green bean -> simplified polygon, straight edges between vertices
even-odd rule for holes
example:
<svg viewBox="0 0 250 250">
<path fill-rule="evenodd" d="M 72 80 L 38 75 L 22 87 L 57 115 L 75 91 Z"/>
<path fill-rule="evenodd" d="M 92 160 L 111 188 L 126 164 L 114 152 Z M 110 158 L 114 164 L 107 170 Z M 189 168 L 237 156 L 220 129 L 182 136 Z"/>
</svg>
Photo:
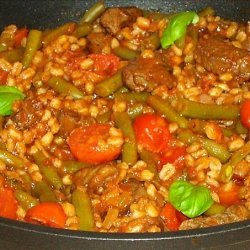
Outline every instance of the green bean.
<svg viewBox="0 0 250 250">
<path fill-rule="evenodd" d="M 75 34 L 77 38 L 79 38 L 84 37 L 88 35 L 92 29 L 92 25 L 89 23 L 82 23 L 82 24 L 77 26 L 76 29 Z"/>
<path fill-rule="evenodd" d="M 33 157 L 36 164 L 41 168 L 45 166 L 45 162 L 47 159 L 47 157 L 41 152 L 43 151 L 39 151 L 39 150 L 33 154 Z"/>
<path fill-rule="evenodd" d="M 67 95 L 71 96 L 75 99 L 80 99 L 84 97 L 84 93 L 81 91 L 75 86 L 71 83 L 62 78 L 54 76 L 49 79 L 48 84 L 53 90 L 59 93 L 67 96 Z"/>
<path fill-rule="evenodd" d="M 25 167 L 25 163 L 24 160 L 16 156 L 15 156 L 7 151 L 8 150 L 0 149 L 0 160 L 1 160 L 7 165 L 13 167 L 17 169 L 23 169 Z"/>
<path fill-rule="evenodd" d="M 203 9 L 197 14 L 200 14 L 198 15 L 202 17 L 209 16 L 214 16 L 215 14 L 215 10 L 211 7 L 207 6 L 209 7 L 207 7 Z"/>
<path fill-rule="evenodd" d="M 146 162 L 147 166 L 150 171 L 154 173 L 154 178 L 157 180 L 159 180 L 159 176 L 158 173 L 156 160 L 154 154 L 148 151 L 143 149 L 139 154 L 141 159 L 145 162 Z"/>
<path fill-rule="evenodd" d="M 128 165 L 132 165 L 136 163 L 137 159 L 137 146 L 134 132 L 131 120 L 126 112 L 118 113 L 120 112 L 115 112 L 114 115 L 114 119 L 117 127 L 121 129 L 125 137 L 125 143 L 123 144 L 122 155 L 122 160 L 128 164 Z"/>
<path fill-rule="evenodd" d="M 142 50 L 149 49 L 153 50 L 157 50 L 160 46 L 160 39 L 157 33 L 152 33 L 149 37 L 145 38 L 142 42 Z"/>
<path fill-rule="evenodd" d="M 188 127 L 188 123 L 187 119 L 179 115 L 170 104 L 167 100 L 164 100 L 159 97 L 160 96 L 149 96 L 147 100 L 147 103 L 154 109 L 161 114 L 165 115 L 167 119 L 171 122 L 175 122 L 182 128 L 186 128 Z"/>
<path fill-rule="evenodd" d="M 0 43 L 0 52 L 6 51 L 7 49 L 7 48 L 6 44 L 2 43 Z"/>
<path fill-rule="evenodd" d="M 236 165 L 240 162 L 249 154 L 250 154 L 250 142 L 247 142 L 244 146 L 233 154 L 229 161 L 229 162 L 222 166 L 220 171 L 220 175 L 219 180 L 225 183 L 226 183 L 230 181 L 233 175 L 233 170 L 235 166 Z"/>
<path fill-rule="evenodd" d="M 0 58 L 3 58 L 9 62 L 12 63 L 19 61 L 21 61 L 23 56 L 24 50 L 21 46 L 20 48 L 16 48 L 12 50 L 8 50 L 6 51 L 0 52 Z"/>
<path fill-rule="evenodd" d="M 150 94 L 146 92 L 134 93 L 136 92 L 130 92 L 126 93 L 115 93 L 114 97 L 120 100 L 127 101 L 127 102 L 131 101 L 146 102 Z"/>
<path fill-rule="evenodd" d="M 113 53 L 117 56 L 125 60 L 130 60 L 136 58 L 140 55 L 139 52 L 135 51 L 121 45 L 117 47 L 112 49 Z"/>
<path fill-rule="evenodd" d="M 226 209 L 226 207 L 218 203 L 214 203 L 204 214 L 207 216 L 211 216 L 213 215 L 220 214 L 224 213 L 224 212 Z"/>
<path fill-rule="evenodd" d="M 129 116 L 132 120 L 134 119 L 138 116 L 143 113 L 143 111 L 144 107 L 142 103 L 136 103 L 134 104 L 129 106 L 127 110 L 127 112 Z"/>
<path fill-rule="evenodd" d="M 25 211 L 38 204 L 39 203 L 37 199 L 32 196 L 28 193 L 24 191 L 20 190 L 16 190 L 15 192 L 15 196 L 21 206 Z"/>
<path fill-rule="evenodd" d="M 123 86 L 117 90 L 116 93 L 116 94 L 121 93 L 128 93 L 129 91 L 129 89 L 124 86 Z"/>
<path fill-rule="evenodd" d="M 122 78 L 121 71 L 118 71 L 118 72 L 109 78 L 104 80 L 97 84 L 96 84 L 94 92 L 100 96 L 105 97 L 110 95 L 120 88 L 123 84 Z"/>
<path fill-rule="evenodd" d="M 63 35 L 67 35 L 72 33 L 75 30 L 76 24 L 71 22 L 69 23 L 67 23 L 61 26 L 46 33 L 45 34 L 43 37 L 42 42 L 44 46 L 46 46 L 51 42 L 59 37 Z"/>
<path fill-rule="evenodd" d="M 41 171 L 46 181 L 58 190 L 60 190 L 63 186 L 63 184 L 61 178 L 57 172 L 55 168 L 51 167 L 42 167 Z"/>
<path fill-rule="evenodd" d="M 206 135 L 205 131 L 205 127 L 207 123 L 206 121 L 197 119 L 191 119 L 193 120 L 189 121 L 189 127 L 193 132 L 197 132 L 197 133 Z M 221 129 L 223 133 L 224 136 L 229 137 L 233 135 L 233 133 L 231 129 L 227 128 L 225 128 L 221 127 Z"/>
<path fill-rule="evenodd" d="M 85 22 L 92 23 L 105 11 L 105 6 L 103 2 L 101 1 L 100 1 L 96 3 L 87 11 L 86 11 L 84 15 L 80 21 L 80 25 L 81 24 Z"/>
<path fill-rule="evenodd" d="M 246 129 L 243 125 L 239 119 L 236 123 L 235 128 L 236 133 L 239 134 L 247 134 L 248 133 L 248 129 Z"/>
<path fill-rule="evenodd" d="M 27 41 L 24 53 L 22 61 L 23 67 L 24 68 L 28 68 L 36 52 L 39 48 L 41 46 L 42 32 L 38 30 L 30 30 L 29 34 L 28 35 Z"/>
<path fill-rule="evenodd" d="M 223 145 L 219 144 L 212 140 L 204 138 L 201 138 L 200 140 L 202 145 L 207 151 L 209 154 L 217 158 L 223 163 L 227 162 L 231 155 L 230 154 L 227 150 Z"/>
<path fill-rule="evenodd" d="M 164 19 L 165 18 L 170 19 L 176 15 L 178 13 L 165 13 L 153 11 L 143 10 L 143 16 L 149 18 L 150 18 L 154 20 Z"/>
<path fill-rule="evenodd" d="M 205 119 L 220 120 L 232 120 L 236 119 L 239 115 L 239 106 L 237 105 L 224 105 L 208 104 L 200 103 L 181 98 L 178 98 L 172 102 L 173 105 L 176 110 L 181 114 L 186 117 L 193 118 Z"/>
<path fill-rule="evenodd" d="M 55 168 L 51 167 L 45 165 L 45 162 L 47 159 L 43 154 L 41 151 L 37 151 L 33 156 L 35 162 L 39 167 L 39 168 L 43 175 L 46 181 L 53 186 L 58 190 L 60 190 L 63 186 L 63 184 L 61 178 L 57 172 Z"/>
<path fill-rule="evenodd" d="M 63 161 L 62 164 L 62 168 L 64 173 L 68 174 L 72 174 L 83 168 L 88 167 L 91 165 L 82 162 L 74 161 Z"/>
<path fill-rule="evenodd" d="M 193 143 L 198 140 L 197 134 L 196 136 L 193 132 L 192 134 L 192 131 L 188 129 L 183 129 L 185 130 L 181 130 L 178 134 L 178 139 L 183 142 L 189 145 Z"/>
<path fill-rule="evenodd" d="M 57 199 L 51 187 L 43 180 L 44 181 L 36 182 L 34 185 L 34 191 L 37 196 L 38 196 L 40 201 L 43 202 L 57 202 Z"/>
<path fill-rule="evenodd" d="M 215 141 L 205 138 L 201 137 L 203 136 L 198 136 L 193 133 L 189 130 L 182 130 L 178 135 L 178 139 L 190 145 L 191 144 L 196 141 L 199 141 L 204 149 L 209 153 L 209 155 L 213 156 L 217 158 L 223 163 L 224 163 L 230 158 L 230 154 L 224 146 L 215 142 Z"/>
<path fill-rule="evenodd" d="M 87 193 L 83 191 L 79 190 L 75 190 L 72 194 L 72 204 L 74 205 L 76 213 L 79 219 L 79 230 L 86 231 L 93 231 L 94 229 L 94 218 L 90 199 Z"/>
<path fill-rule="evenodd" d="M 107 123 L 110 119 L 112 112 L 110 111 L 106 111 L 106 112 L 100 115 L 99 113 L 96 118 L 96 119 L 98 123 Z"/>
</svg>

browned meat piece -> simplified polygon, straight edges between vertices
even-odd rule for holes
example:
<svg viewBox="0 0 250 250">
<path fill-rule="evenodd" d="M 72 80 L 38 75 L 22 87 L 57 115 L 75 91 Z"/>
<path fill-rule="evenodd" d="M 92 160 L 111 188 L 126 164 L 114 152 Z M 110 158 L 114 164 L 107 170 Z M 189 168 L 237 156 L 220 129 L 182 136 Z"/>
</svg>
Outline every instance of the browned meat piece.
<svg viewBox="0 0 250 250">
<path fill-rule="evenodd" d="M 240 82 L 246 81 L 250 80 L 250 52 L 244 49 L 240 49 L 235 47 L 228 42 L 218 38 L 214 37 L 210 37 L 207 39 L 202 38 L 199 42 L 195 56 L 198 63 L 202 65 L 205 69 L 212 72 L 216 74 L 220 74 L 228 72 L 232 73 L 235 80 L 236 79 Z"/>
<path fill-rule="evenodd" d="M 235 222 L 242 221 L 248 219 L 249 219 L 249 210 L 247 210 L 245 206 L 241 205 L 233 205 L 226 210 L 225 213 L 212 216 L 208 217 L 199 217 L 192 219 L 187 220 L 183 222 L 180 226 L 179 230 L 186 230 L 190 229 L 203 228 L 213 226 L 221 225 Z"/>
<path fill-rule="evenodd" d="M 137 17 L 142 16 L 142 11 L 135 7 L 129 7 L 127 8 L 110 8 L 105 11 L 100 20 L 102 25 L 106 28 L 108 32 L 112 34 L 116 34 L 120 29 L 131 24 L 132 23 L 136 21 Z"/>
<path fill-rule="evenodd" d="M 111 44 L 112 37 L 101 32 L 99 33 L 91 33 L 87 36 L 88 44 L 89 51 L 92 53 L 102 53 L 103 48 L 108 47 L 110 47 L 110 42 Z"/>
<path fill-rule="evenodd" d="M 19 129 L 28 129 L 36 124 L 40 121 L 43 114 L 43 104 L 35 99 L 33 97 L 32 99 L 28 98 L 26 99 L 25 99 L 22 105 L 22 109 L 13 116 L 11 116 L 11 118 Z"/>
<path fill-rule="evenodd" d="M 159 85 L 166 85 L 170 90 L 174 84 L 174 79 L 170 73 L 168 72 L 167 67 L 159 58 L 139 58 L 130 62 L 123 70 L 123 79 L 126 86 L 132 90 L 137 92 L 146 91 L 150 92 L 155 89 Z"/>
</svg>

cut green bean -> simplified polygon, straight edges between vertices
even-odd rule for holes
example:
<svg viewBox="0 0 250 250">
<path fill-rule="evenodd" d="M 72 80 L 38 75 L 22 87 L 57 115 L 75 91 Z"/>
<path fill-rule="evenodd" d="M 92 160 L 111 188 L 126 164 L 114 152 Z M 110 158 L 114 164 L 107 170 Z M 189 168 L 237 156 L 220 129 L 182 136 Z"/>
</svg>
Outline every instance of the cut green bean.
<svg viewBox="0 0 250 250">
<path fill-rule="evenodd" d="M 93 231 L 94 229 L 94 217 L 91 205 L 91 202 L 89 197 L 87 193 L 83 191 L 79 190 L 75 190 L 72 194 L 72 204 L 74 205 L 76 213 L 79 219 L 79 230 L 86 231 Z"/>
<path fill-rule="evenodd" d="M 149 37 L 145 38 L 142 42 L 142 50 L 148 49 L 153 50 L 157 50 L 160 46 L 160 39 L 157 33 L 152 33 Z"/>
<path fill-rule="evenodd" d="M 63 161 L 62 164 L 62 168 L 64 173 L 68 174 L 72 174 L 83 168 L 89 167 L 91 165 L 82 162 L 72 161 Z"/>
<path fill-rule="evenodd" d="M 42 40 L 43 45 L 46 46 L 51 42 L 58 38 L 59 37 L 63 35 L 67 35 L 72 33 L 75 30 L 76 24 L 71 22 L 69 23 L 67 23 L 55 29 L 51 30 L 46 33 L 45 34 Z"/>
<path fill-rule="evenodd" d="M 239 106 L 237 105 L 224 105 L 208 104 L 200 103 L 181 98 L 178 98 L 172 102 L 173 105 L 176 110 L 182 115 L 186 117 L 193 118 L 205 119 L 218 120 L 233 120 L 239 117 Z"/>
<path fill-rule="evenodd" d="M 236 165 L 243 160 L 246 156 L 250 154 L 250 142 L 247 142 L 244 146 L 233 154 L 228 163 L 227 163 L 221 167 L 220 174 L 220 181 L 225 182 L 223 183 L 228 183 L 231 179 L 233 175 L 233 171 L 235 166 Z"/>
<path fill-rule="evenodd" d="M 129 106 L 127 110 L 127 112 L 129 116 L 132 120 L 136 118 L 138 116 L 142 114 L 143 112 L 144 107 L 142 103 L 136 103 L 134 104 Z"/>
<path fill-rule="evenodd" d="M 236 123 L 235 128 L 236 133 L 239 134 L 247 134 L 248 133 L 248 129 L 244 127 L 240 120 L 239 119 Z"/>
<path fill-rule="evenodd" d="M 187 128 L 188 126 L 188 122 L 186 118 L 179 115 L 179 113 L 177 113 L 167 100 L 164 100 L 158 96 L 153 96 L 153 95 L 148 97 L 147 102 L 149 105 L 159 113 L 164 115 L 170 122 L 175 122 L 182 128 Z"/>
<path fill-rule="evenodd" d="M 25 211 L 38 204 L 39 203 L 37 199 L 32 196 L 28 193 L 24 191 L 20 190 L 16 190 L 15 192 L 15 196 L 21 206 Z"/>
<path fill-rule="evenodd" d="M 41 46 L 42 32 L 38 30 L 30 30 L 29 34 L 28 35 L 27 42 L 24 53 L 22 61 L 23 67 L 24 68 L 28 68 L 36 52 L 40 47 Z"/>
<path fill-rule="evenodd" d="M 84 15 L 80 21 L 80 24 L 83 24 L 84 22 L 93 23 L 105 10 L 105 6 L 103 2 L 104 1 L 100 1 L 96 3 L 87 11 L 86 11 Z"/>
<path fill-rule="evenodd" d="M 24 160 L 16 156 L 15 156 L 7 151 L 8 150 L 0 149 L 0 160 L 2 160 L 6 165 L 19 169 L 23 169 L 25 167 L 25 163 Z"/>
<path fill-rule="evenodd" d="M 7 49 L 7 48 L 6 44 L 2 43 L 0 43 L 0 52 L 6 51 Z"/>
<path fill-rule="evenodd" d="M 60 190 L 63 186 L 63 184 L 61 178 L 54 167 L 52 167 L 46 166 L 45 162 L 47 159 L 41 151 L 37 151 L 33 156 L 35 162 L 38 166 L 44 177 L 47 182 L 58 190 Z"/>
<path fill-rule="evenodd" d="M 98 123 L 105 123 L 109 122 L 112 112 L 110 111 L 106 111 L 106 112 L 100 115 L 99 113 L 96 118 L 96 119 Z"/>
<path fill-rule="evenodd" d="M 154 20 L 164 19 L 165 18 L 169 19 L 175 16 L 178 13 L 166 13 L 153 11 L 143 10 L 143 16 L 149 18 L 150 18 Z"/>
<path fill-rule="evenodd" d="M 12 63 L 19 61 L 21 61 L 23 57 L 24 49 L 25 48 L 19 47 L 21 48 L 12 49 L 14 50 L 9 50 L 1 52 L 0 53 L 0 58 L 3 58 L 9 62 Z"/>
<path fill-rule="evenodd" d="M 225 209 L 226 211 L 226 207 L 218 203 L 213 203 L 213 204 L 204 214 L 207 216 L 212 216 L 217 214 L 221 214 L 224 213 Z"/>
<path fill-rule="evenodd" d="M 135 51 L 121 45 L 117 47 L 112 49 L 113 53 L 117 56 L 125 60 L 130 60 L 138 57 L 140 54 L 139 52 Z"/>
<path fill-rule="evenodd" d="M 56 188 L 54 189 L 60 190 L 63 186 L 63 184 L 61 178 L 57 172 L 55 168 L 51 167 L 42 167 L 41 171 L 46 181 L 54 187 Z"/>
<path fill-rule="evenodd" d="M 227 149 L 223 145 L 219 144 L 212 140 L 204 138 L 201 138 L 200 140 L 202 145 L 206 150 L 209 154 L 217 158 L 223 163 L 227 162 L 231 155 L 230 154 Z"/>
<path fill-rule="evenodd" d="M 132 165 L 136 163 L 137 159 L 137 146 L 134 132 L 131 120 L 126 112 L 115 112 L 114 115 L 115 122 L 117 127 L 121 129 L 125 138 L 125 143 L 123 144 L 122 155 L 122 160 L 128 164 L 128 165 Z"/>
<path fill-rule="evenodd" d="M 196 141 L 199 141 L 204 149 L 209 153 L 209 155 L 213 156 L 217 158 L 223 163 L 227 162 L 231 155 L 230 154 L 224 146 L 215 142 L 215 141 L 205 138 L 204 138 L 201 136 L 196 135 L 189 130 L 182 130 L 178 135 L 178 139 L 189 145 Z"/>
<path fill-rule="evenodd" d="M 73 97 L 75 99 L 80 99 L 84 97 L 84 93 L 81 91 L 75 86 L 71 83 L 62 78 L 54 76 L 50 78 L 48 82 L 48 85 L 55 91 L 66 96 L 68 95 Z"/>
<path fill-rule="evenodd" d="M 144 149 L 139 153 L 141 159 L 145 162 L 146 162 L 148 170 L 149 169 L 153 174 L 154 172 L 154 177 L 157 181 L 159 178 L 159 173 L 158 175 L 157 165 L 154 154 L 153 153 L 148 151 Z"/>
<path fill-rule="evenodd" d="M 50 186 L 43 180 L 44 181 L 36 182 L 34 185 L 34 191 L 37 196 L 38 196 L 40 201 L 43 202 L 57 202 L 57 198 L 56 198 L 55 194 Z"/>
<path fill-rule="evenodd" d="M 104 97 L 106 97 L 112 94 L 117 90 L 122 87 L 123 83 L 122 78 L 121 71 L 118 71 L 118 72 L 109 78 L 106 79 L 97 84 L 96 84 L 94 92 L 98 95 Z"/>
<path fill-rule="evenodd" d="M 77 38 L 81 38 L 86 36 L 90 33 L 92 29 L 92 25 L 90 23 L 84 22 L 86 23 L 82 23 L 81 25 L 78 25 L 75 31 L 75 34 Z"/>
<path fill-rule="evenodd" d="M 136 93 L 134 92 L 130 92 L 126 93 L 115 93 L 114 97 L 118 99 L 119 100 L 128 101 L 126 102 L 133 101 L 142 102 L 146 102 L 148 98 L 150 95 L 149 93 L 145 92 Z"/>
</svg>

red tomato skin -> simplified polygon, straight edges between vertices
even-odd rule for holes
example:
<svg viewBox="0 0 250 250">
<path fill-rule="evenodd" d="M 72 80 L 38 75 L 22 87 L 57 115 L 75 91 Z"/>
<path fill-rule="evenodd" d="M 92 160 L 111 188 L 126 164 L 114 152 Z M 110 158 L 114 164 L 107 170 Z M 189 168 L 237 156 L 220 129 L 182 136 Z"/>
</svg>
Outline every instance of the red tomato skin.
<svg viewBox="0 0 250 250">
<path fill-rule="evenodd" d="M 239 193 L 240 186 L 233 184 L 232 188 L 230 190 L 226 191 L 225 191 L 222 186 L 218 191 L 218 194 L 220 201 L 221 204 L 224 205 L 229 206 L 237 204 L 240 202 Z"/>
<path fill-rule="evenodd" d="M 100 139 L 106 139 L 108 135 L 111 126 L 107 124 L 94 124 L 89 126 L 77 128 L 72 131 L 67 140 L 67 142 L 73 155 L 80 161 L 92 164 L 98 164 L 108 162 L 113 160 L 117 158 L 121 152 L 121 147 L 109 146 L 102 148 L 97 144 Z"/>
<path fill-rule="evenodd" d="M 186 154 L 186 147 L 173 147 L 175 148 L 170 148 L 168 151 L 164 152 L 164 153 L 161 157 L 161 163 L 160 168 L 161 170 L 162 166 L 166 164 L 166 163 L 170 163 L 174 165 L 178 169 L 182 169 L 184 166 L 184 158 Z"/>
<path fill-rule="evenodd" d="M 43 202 L 29 209 L 26 214 L 25 219 L 27 222 L 35 224 L 41 224 L 57 228 L 64 228 L 66 221 L 67 217 L 61 205 L 57 203 L 53 202 Z"/>
<path fill-rule="evenodd" d="M 5 85 L 7 80 L 8 76 L 9 73 L 6 71 L 0 69 L 0 85 Z"/>
<path fill-rule="evenodd" d="M 9 188 L 5 187 L 0 187 L 0 216 L 3 217 L 11 219 L 17 219 L 17 213 L 16 215 L 18 204 L 18 203 L 15 197 L 13 190 Z"/>
<path fill-rule="evenodd" d="M 112 54 L 90 54 L 88 57 L 94 60 L 94 72 L 100 75 L 106 76 L 110 76 L 114 74 L 118 70 L 120 63 L 120 58 Z"/>
<path fill-rule="evenodd" d="M 240 115 L 241 121 L 244 127 L 247 127 L 245 128 L 250 129 L 250 100 L 246 100 L 248 101 L 245 101 L 242 105 L 240 109 Z"/>
<path fill-rule="evenodd" d="M 170 132 L 169 133 L 168 123 L 165 119 L 160 116 L 156 114 L 144 114 L 137 117 L 134 122 L 133 125 L 136 137 L 138 144 L 147 150 L 156 153 L 162 152 L 167 150 L 172 139 Z"/>
<path fill-rule="evenodd" d="M 28 36 L 28 32 L 29 32 L 27 28 L 22 28 L 18 30 L 17 31 L 14 37 L 14 46 L 17 47 L 21 45 L 22 39 Z"/>
<path fill-rule="evenodd" d="M 187 219 L 187 217 L 178 211 L 169 203 L 167 203 L 163 208 L 160 214 L 161 218 L 163 219 L 167 228 L 171 231 L 176 231 L 178 230 L 181 223 L 183 221 Z"/>
</svg>

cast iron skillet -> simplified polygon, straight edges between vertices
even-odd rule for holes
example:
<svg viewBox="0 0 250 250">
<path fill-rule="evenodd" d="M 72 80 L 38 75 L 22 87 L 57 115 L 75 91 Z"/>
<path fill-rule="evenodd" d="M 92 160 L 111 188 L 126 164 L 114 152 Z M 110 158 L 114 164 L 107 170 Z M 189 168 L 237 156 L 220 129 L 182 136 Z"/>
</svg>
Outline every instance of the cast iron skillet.
<svg viewBox="0 0 250 250">
<path fill-rule="evenodd" d="M 36 249 L 87 249 L 91 250 L 106 249 L 114 249 L 118 250 L 129 249 L 139 250 L 154 249 L 202 249 L 206 248 L 215 249 L 250 249 L 250 222 L 248 221 L 203 229 L 164 233 L 144 234 L 120 234 L 98 233 L 54 229 L 0 218 L 0 249 L 21 249 L 25 250 Z M 9 24 L 16 24 L 21 27 L 25 25 L 31 28 L 51 28 L 68 21 L 75 21 L 80 19 L 84 10 L 89 8 L 96 0 L 56 0 L 52 1 L 48 0 L 16 0 L 8 1 L 0 0 L 0 29 Z M 204 7 L 209 6 L 214 7 L 219 15 L 239 21 L 245 21 L 249 20 L 250 12 L 250 0 L 218 0 L 214 1 L 208 0 L 154 0 L 105 0 L 108 6 L 116 5 L 125 6 L 134 5 L 146 9 L 159 10 L 169 12 L 176 12 L 184 10 L 199 10 Z"/>
</svg>

